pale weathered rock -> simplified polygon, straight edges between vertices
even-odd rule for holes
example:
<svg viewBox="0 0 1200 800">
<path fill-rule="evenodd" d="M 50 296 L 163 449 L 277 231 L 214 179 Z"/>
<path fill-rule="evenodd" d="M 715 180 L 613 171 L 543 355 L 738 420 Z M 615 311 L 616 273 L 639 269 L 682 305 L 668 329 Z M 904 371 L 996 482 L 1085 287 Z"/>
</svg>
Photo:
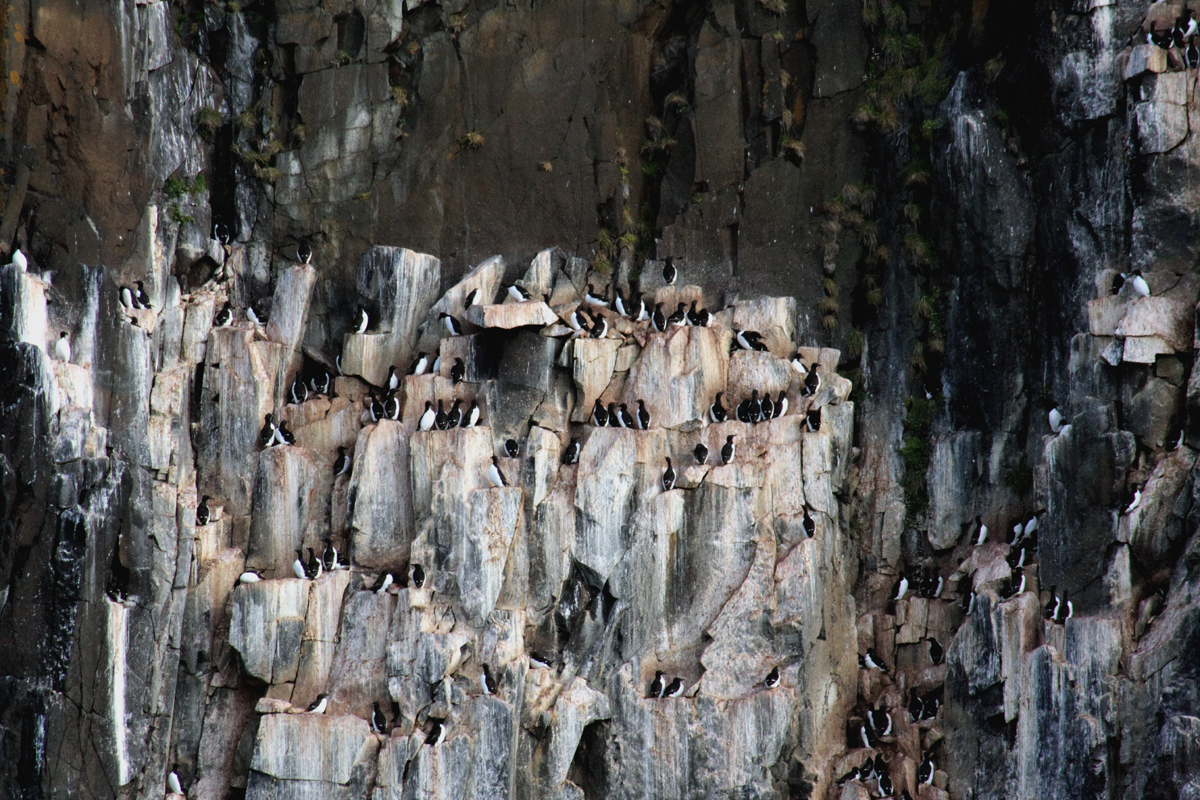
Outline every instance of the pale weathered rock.
<svg viewBox="0 0 1200 800">
<path fill-rule="evenodd" d="M 350 518 L 355 563 L 368 569 L 397 568 L 406 561 L 413 533 L 412 497 L 409 478 L 409 440 L 403 423 L 390 420 L 383 420 L 376 424 L 362 429 L 354 449 L 354 462 L 349 487 L 352 508 Z"/>
<path fill-rule="evenodd" d="M 275 446 L 260 451 L 247 557 L 247 566 L 267 571 L 277 577 L 290 576 L 297 549 L 303 549 L 307 558 L 307 547 L 319 548 L 323 531 L 328 530 L 329 496 L 332 481 L 329 467 L 318 454 L 297 446 Z"/>
<path fill-rule="evenodd" d="M 349 782 L 354 765 L 369 758 L 377 746 L 366 721 L 357 717 L 313 714 L 266 714 L 260 721 L 251 769 L 278 780 L 316 781 L 343 786 Z M 267 791 L 262 797 L 271 796 Z"/>
<path fill-rule="evenodd" d="M 391 364 L 407 365 L 415 351 L 421 326 L 434 303 L 440 286 L 441 266 L 437 258 L 402 248 L 376 246 L 367 251 L 358 261 L 357 288 L 360 295 L 368 300 L 368 311 L 374 321 L 369 329 L 378 331 L 387 338 L 372 341 L 372 347 L 355 348 L 352 342 L 356 334 L 349 334 L 343 348 L 343 368 L 346 373 L 361 375 L 373 384 L 379 385 Z"/>
<path fill-rule="evenodd" d="M 718 327 L 699 328 L 683 326 L 661 334 L 651 334 L 645 343 L 640 358 L 630 369 L 622 398 L 634 408 L 638 399 L 643 399 L 652 419 L 652 426 L 684 430 L 696 430 L 708 419 L 709 409 L 717 392 L 727 387 L 729 341 L 733 335 L 727 329 Z"/>
<path fill-rule="evenodd" d="M 578 399 L 572 421 L 579 422 L 589 419 L 595 399 L 600 398 L 609 384 L 616 366 L 616 355 L 621 346 L 619 341 L 611 339 L 578 338 L 570 344 L 574 379 L 578 390 Z"/>
<path fill-rule="evenodd" d="M 229 632 L 229 643 L 241 656 L 243 666 L 249 674 L 268 683 L 279 683 L 294 680 L 299 662 L 300 649 L 311 581 L 294 579 L 269 580 L 238 586 L 233 593 L 233 609 Z"/>
<path fill-rule="evenodd" d="M 1130 305 L 1114 333 L 1119 336 L 1156 336 L 1164 340 L 1177 351 L 1186 352 L 1191 351 L 1193 336 L 1194 310 L 1187 303 L 1163 297 L 1142 297 L 1138 296 Z"/>
<path fill-rule="evenodd" d="M 480 327 L 487 328 L 511 329 L 528 326 L 540 327 L 554 323 L 560 318 L 541 300 L 532 300 L 520 303 L 512 302 L 496 305 L 471 306 L 464 317 L 472 323 Z"/>
<path fill-rule="evenodd" d="M 292 697 L 292 704 L 306 708 L 319 694 L 327 692 L 331 667 L 338 638 L 344 594 L 351 580 L 349 571 L 338 570 L 324 573 L 318 580 L 313 581 L 305 614 L 305 625 L 300 650 L 300 659 Z M 335 706 L 332 710 L 336 713 L 339 709 Z"/>
</svg>

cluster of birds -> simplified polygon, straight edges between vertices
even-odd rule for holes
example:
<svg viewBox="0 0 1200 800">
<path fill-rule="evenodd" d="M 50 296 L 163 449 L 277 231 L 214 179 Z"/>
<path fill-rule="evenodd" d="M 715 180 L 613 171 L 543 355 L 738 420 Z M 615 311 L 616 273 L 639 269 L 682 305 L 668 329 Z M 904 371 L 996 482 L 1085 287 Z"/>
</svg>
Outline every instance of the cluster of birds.
<svg viewBox="0 0 1200 800">
<path fill-rule="evenodd" d="M 996 591 L 1003 601 L 1013 598 L 1028 590 L 1027 569 L 1031 567 L 1038 548 L 1039 515 L 1015 520 L 1005 539 L 1010 548 L 1006 558 L 1012 574 L 1000 583 Z M 902 571 L 894 583 L 889 596 L 889 611 L 893 613 L 895 604 L 909 598 L 944 599 L 947 581 L 936 569 L 926 568 L 921 570 Z M 883 738 L 893 734 L 893 719 L 888 711 L 875 706 L 867 708 L 861 723 L 852 723 L 847 734 L 852 746 L 878 750 Z M 863 781 L 876 780 L 879 794 L 885 798 L 894 797 L 894 788 L 882 754 L 877 754 L 838 779 L 838 786 L 853 780 Z M 940 685 L 924 694 L 915 687 L 909 688 L 907 710 L 913 724 L 935 719 L 943 703 L 944 687 Z M 1073 604 L 1065 590 L 1060 595 L 1056 586 L 1051 586 L 1049 599 L 1043 610 L 1043 616 L 1052 623 L 1062 624 L 1073 615 Z M 962 578 L 958 590 L 961 610 L 969 617 L 974 611 L 978 595 L 970 586 L 970 575 Z M 889 674 L 889 669 L 883 656 L 871 647 L 858 658 L 860 668 Z M 970 544 L 974 549 L 989 541 L 989 528 L 978 514 L 968 530 Z M 937 638 L 931 636 L 924 639 L 931 665 L 943 664 L 946 651 Z M 919 784 L 932 782 L 935 769 L 932 754 L 926 753 L 917 774 Z M 902 791 L 901 798 L 909 797 L 907 791 Z"/>
<path fill-rule="evenodd" d="M 647 323 L 654 331 L 666 331 L 672 326 L 709 326 L 713 316 L 706 310 L 680 303 L 673 314 L 665 315 L 660 302 L 650 311 L 644 298 L 626 298 L 618 288 L 611 299 L 589 285 L 581 303 L 569 316 L 568 323 L 577 335 L 606 336 L 610 330 L 608 317 L 598 309 L 611 307 L 624 318 Z M 476 427 L 482 415 L 478 401 L 453 400 L 427 401 L 416 427 L 420 431 Z M 394 365 L 381 387 L 370 387 L 362 402 L 371 421 L 402 419 L 401 376 Z M 350 568 L 349 560 L 327 537 L 323 552 L 297 550 L 292 567 L 296 579 L 317 580 L 325 573 Z M 598 399 L 592 412 L 592 425 L 648 430 L 652 424 L 651 415 L 642 399 L 632 411 L 626 403 L 604 403 Z M 755 391 L 738 405 L 731 415 L 743 423 L 754 424 L 774 419 L 788 413 L 787 392 L 779 392 L 777 398 Z M 333 380 L 328 370 L 320 370 L 306 379 L 299 377 L 288 387 L 288 402 L 299 405 L 316 396 L 332 395 Z M 266 448 L 295 444 L 295 437 L 280 413 L 267 413 L 258 443 Z M 822 384 L 818 363 L 806 365 L 798 352 L 790 363 L 802 379 L 801 395 L 814 396 Z M 659 671 L 650 687 L 650 696 L 666 698 L 682 695 L 687 688 L 682 677 L 668 679 Z M 767 352 L 762 334 L 751 330 L 736 330 L 732 348 Z M 420 351 L 406 373 L 413 376 L 441 372 L 441 359 Z M 425 742 L 435 746 L 446 738 L 447 720 L 430 718 Z M 508 486 L 508 481 L 495 455 L 486 473 L 492 487 Z M 463 322 L 443 311 L 438 318 L 448 336 L 463 335 Z M 333 466 L 335 476 L 348 475 L 353 458 L 342 445 Z M 382 594 L 399 581 L 394 572 L 383 572 L 368 589 Z M 422 588 L 427 579 L 421 564 L 411 564 L 404 585 Z M 562 455 L 562 464 L 578 464 L 581 447 L 580 438 L 572 438 Z M 732 463 L 736 454 L 736 437 L 730 434 L 718 453 L 722 464 Z M 366 333 L 372 324 L 368 311 L 360 305 L 351 330 Z M 484 663 L 480 686 L 485 694 L 495 694 L 497 686 L 488 664 Z M 518 303 L 533 299 L 529 291 L 516 284 L 504 287 L 505 294 Z M 731 416 L 722 405 L 720 393 L 708 411 L 714 423 L 726 421 Z M 233 324 L 235 310 L 227 301 L 213 320 L 217 326 Z M 464 381 L 467 365 L 457 357 L 449 372 L 453 385 Z M 375 702 L 371 725 L 380 733 L 386 728 L 386 716 Z M 197 507 L 197 525 L 211 522 L 207 495 Z M 238 583 L 249 584 L 263 580 L 261 573 L 248 568 L 239 576 Z M 306 710 L 311 713 L 324 713 L 330 698 L 323 693 Z M 762 682 L 770 689 L 780 683 L 780 666 L 773 667 Z M 263 324 L 267 315 L 252 304 L 245 314 L 255 324 Z M 504 442 L 504 455 L 514 459 L 520 452 L 520 445 L 514 438 Z M 816 409 L 805 417 L 809 430 L 819 430 L 821 413 Z M 702 442 L 692 452 L 699 464 L 707 463 L 710 454 Z M 670 491 L 676 482 L 670 459 L 663 480 L 664 489 Z M 465 297 L 464 310 L 483 301 L 478 288 Z M 816 524 L 805 508 L 804 529 L 809 537 L 815 534 Z M 668 263 L 663 279 L 672 284 L 679 273 Z M 298 251 L 302 264 L 311 259 L 311 250 Z M 140 302 L 140 297 L 127 287 L 123 292 Z"/>
<path fill-rule="evenodd" d="M 1111 295 L 1118 295 L 1127 282 L 1138 296 L 1149 297 L 1151 293 L 1148 283 L 1142 274 L 1140 270 L 1135 270 L 1130 273 L 1119 272 L 1113 278 L 1111 286 Z"/>
<path fill-rule="evenodd" d="M 1182 12 L 1176 19 L 1171 28 L 1160 33 L 1156 28 L 1156 24 L 1152 22 L 1146 37 L 1146 43 L 1156 46 L 1165 50 L 1178 49 L 1183 50 L 1183 62 L 1188 68 L 1195 69 L 1200 67 L 1200 49 L 1197 45 L 1197 22 L 1192 13 L 1191 9 L 1184 8 Z"/>
</svg>

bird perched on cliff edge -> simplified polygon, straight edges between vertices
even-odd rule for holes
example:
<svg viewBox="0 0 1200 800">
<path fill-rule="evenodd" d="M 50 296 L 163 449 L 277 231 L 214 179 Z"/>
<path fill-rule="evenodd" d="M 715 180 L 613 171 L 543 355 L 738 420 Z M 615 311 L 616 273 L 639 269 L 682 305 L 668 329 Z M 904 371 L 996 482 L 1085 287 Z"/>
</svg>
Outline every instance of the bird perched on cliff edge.
<svg viewBox="0 0 1200 800">
<path fill-rule="evenodd" d="M 662 483 L 664 491 L 668 492 L 673 489 L 676 481 L 676 473 L 671 464 L 671 460 L 669 457 L 665 459 L 667 463 L 667 467 L 662 476 Z"/>
<path fill-rule="evenodd" d="M 71 358 L 71 349 L 68 331 L 62 331 L 59 338 L 56 342 L 54 350 L 56 358 L 63 363 L 69 363 Z"/>
</svg>

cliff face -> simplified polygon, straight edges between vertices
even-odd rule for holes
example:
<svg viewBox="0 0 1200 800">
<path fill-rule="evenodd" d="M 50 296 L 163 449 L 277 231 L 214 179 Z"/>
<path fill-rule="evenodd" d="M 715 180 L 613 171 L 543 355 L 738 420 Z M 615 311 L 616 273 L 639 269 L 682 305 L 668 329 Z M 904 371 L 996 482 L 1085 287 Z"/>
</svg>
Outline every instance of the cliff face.
<svg viewBox="0 0 1200 800">
<path fill-rule="evenodd" d="M 162 797 L 174 769 L 188 797 L 868 797 L 887 793 L 877 776 L 835 781 L 878 753 L 896 790 L 918 798 L 1191 797 L 1199 786 L 1195 537 L 1197 234 L 1194 73 L 1183 50 L 1145 43 L 1182 13 L 1171 3 L 602 2 L 126 2 L 17 0 L 6 9 L 2 242 L 27 252 L 30 267 L 0 266 L 0 509 L 0 794 L 15 797 Z M 693 300 L 715 312 L 712 325 L 655 332 L 605 311 L 606 337 L 573 336 L 568 321 L 589 285 L 634 288 L 668 312 Z M 720 390 L 730 411 L 753 390 L 788 397 L 788 414 L 764 423 L 712 422 L 708 408 Z M 421 353 L 441 355 L 438 372 L 400 379 L 400 420 L 371 420 L 370 402 Z M 594 427 L 589 421 L 596 400 L 649 410 L 649 431 Z M 426 402 L 450 407 L 483 409 L 478 428 L 419 431 Z M 310 581 L 293 575 L 295 551 L 322 553 L 327 538 L 349 564 Z M 286 421 L 295 445 L 260 447 L 265 415 Z M 789 362 L 797 347 L 825 378 L 813 397 Z M 890 712 L 891 730 L 863 748 L 870 710 Z M 330 389 L 290 403 L 291 385 L 328 374 Z M 139 280 L 152 308 L 124 308 L 118 290 Z M 680 697 L 649 697 L 656 672 L 682 682 Z M 766 353 L 732 344 L 740 329 L 761 331 Z M 525 304 L 503 299 L 513 279 L 533 293 Z M 462 319 L 466 335 L 448 336 L 440 313 Z M 717 456 L 729 434 L 738 445 L 732 464 Z M 661 485 L 667 456 L 678 472 L 673 490 Z M 70 359 L 54 355 L 60 332 L 69 332 Z M 668 259 L 682 277 L 666 286 L 660 272 Z M 488 481 L 494 455 L 508 486 Z M 1045 618 L 1067 597 L 1074 615 Z M 440 719 L 446 740 L 423 744 Z M 915 589 L 891 600 L 902 575 Z M 576 437 L 579 463 L 561 463 Z M 372 323 L 354 332 L 360 304 Z M 325 694 L 324 714 L 302 712 Z"/>
</svg>

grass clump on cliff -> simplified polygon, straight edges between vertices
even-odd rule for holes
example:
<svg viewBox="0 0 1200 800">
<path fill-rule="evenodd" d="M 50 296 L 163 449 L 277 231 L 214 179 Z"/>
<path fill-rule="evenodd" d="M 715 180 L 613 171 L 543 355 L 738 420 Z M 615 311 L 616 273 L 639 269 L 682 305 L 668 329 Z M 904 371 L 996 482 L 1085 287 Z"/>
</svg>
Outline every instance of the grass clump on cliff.
<svg viewBox="0 0 1200 800">
<path fill-rule="evenodd" d="M 222 115 L 218 110 L 212 107 L 206 106 L 197 111 L 194 120 L 197 130 L 201 137 L 209 142 L 222 123 Z"/>
<path fill-rule="evenodd" d="M 905 401 L 906 414 L 903 423 L 904 432 L 900 456 L 905 470 L 900 482 L 905 494 L 906 512 L 906 524 L 914 524 L 916 519 L 927 510 L 929 502 L 927 479 L 927 472 L 932 456 L 931 431 L 936 408 L 936 399 L 911 398 Z"/>
<path fill-rule="evenodd" d="M 468 150 L 476 150 L 482 148 L 486 141 L 485 137 L 482 133 L 475 131 L 469 131 L 457 140 L 461 149 Z"/>
</svg>

